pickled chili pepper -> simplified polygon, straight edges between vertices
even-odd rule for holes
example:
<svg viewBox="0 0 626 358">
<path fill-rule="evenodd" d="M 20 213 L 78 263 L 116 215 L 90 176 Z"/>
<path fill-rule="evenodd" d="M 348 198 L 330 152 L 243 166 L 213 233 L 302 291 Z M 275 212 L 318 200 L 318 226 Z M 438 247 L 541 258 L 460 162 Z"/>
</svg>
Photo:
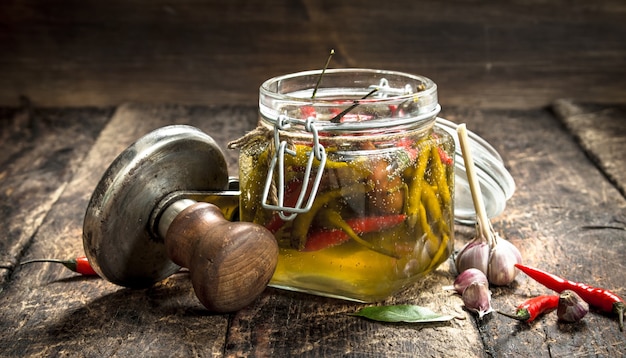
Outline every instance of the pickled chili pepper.
<svg viewBox="0 0 626 358">
<path fill-rule="evenodd" d="M 304 106 L 300 108 L 301 116 L 304 119 L 306 119 L 310 117 L 316 117 L 316 111 L 314 107 L 312 106 Z"/>
<path fill-rule="evenodd" d="M 63 265 L 67 268 L 74 272 L 78 273 L 85 276 L 96 276 L 98 275 L 94 270 L 85 256 L 81 256 L 74 259 L 65 260 L 49 259 L 40 259 L 28 260 L 19 264 L 22 265 L 40 262 L 59 263 Z"/>
<path fill-rule="evenodd" d="M 409 185 L 409 200 L 407 210 L 411 227 L 414 227 L 417 222 L 420 209 L 422 186 L 425 183 L 423 179 L 428 162 L 429 151 L 422 147 L 418 157 L 417 167 L 412 175 L 414 179 L 412 181 Z"/>
<path fill-rule="evenodd" d="M 285 191 L 285 195 L 283 205 L 287 207 L 294 207 L 298 199 L 300 192 L 302 188 L 302 181 L 294 180 L 289 183 Z M 275 234 L 285 223 L 278 213 L 275 213 L 270 220 L 265 226 L 269 231 Z M 306 195 L 309 196 L 313 185 L 309 185 L 307 189 Z"/>
<path fill-rule="evenodd" d="M 411 153 L 411 157 L 414 161 L 417 157 L 417 150 L 414 146 L 415 142 L 415 140 L 410 138 L 404 137 L 406 138 L 402 138 L 397 141 L 397 145 L 408 152 Z"/>
<path fill-rule="evenodd" d="M 400 224 L 406 219 L 406 215 L 393 215 L 358 218 L 344 220 L 356 234 L 365 234 L 385 230 Z M 343 229 L 326 229 L 312 232 L 308 235 L 303 251 L 315 251 L 335 246 L 340 244 L 350 239 L 350 237 Z"/>
<path fill-rule="evenodd" d="M 608 313 L 615 313 L 618 315 L 620 332 L 624 330 L 624 316 L 626 312 L 626 304 L 624 300 L 614 293 L 608 290 L 594 287 L 586 284 L 570 281 L 550 273 L 531 267 L 519 264 L 514 264 L 517 268 L 541 284 L 550 289 L 560 293 L 565 290 L 570 290 L 575 292 L 588 304 Z"/>
<path fill-rule="evenodd" d="M 443 164 L 450 166 L 453 164 L 453 160 L 452 157 L 450 157 L 444 149 L 440 147 L 437 147 L 440 159 Z"/>
<path fill-rule="evenodd" d="M 536 319 L 540 315 L 558 308 L 559 300 L 559 296 L 555 295 L 543 295 L 528 299 L 517 307 L 517 309 L 514 315 L 498 311 L 497 312 L 503 315 L 523 322 L 530 323 Z"/>
<path fill-rule="evenodd" d="M 341 190 L 338 189 L 334 190 L 328 191 L 318 195 L 311 208 L 308 212 L 300 214 L 293 220 L 293 226 L 290 239 L 292 248 L 299 250 L 303 249 L 306 242 L 308 231 L 316 215 L 321 208 L 333 200 L 335 200 L 342 196 Z"/>
<path fill-rule="evenodd" d="M 342 118 L 360 104 L 358 100 L 355 100 L 351 106 L 345 109 L 333 117 L 330 121 L 330 122 L 335 123 L 340 123 Z M 379 90 L 375 88 L 362 97 L 361 98 L 362 100 L 367 98 Z"/>
<path fill-rule="evenodd" d="M 402 190 L 407 187 L 399 175 L 393 175 L 389 161 L 383 158 L 379 158 L 376 162 L 372 163 L 372 172 L 367 177 L 367 184 L 369 188 L 371 209 L 377 215 L 388 215 L 397 214 L 402 211 L 405 202 L 406 190 Z M 366 142 L 361 144 L 361 148 L 365 150 L 375 150 L 376 148 L 372 142 Z"/>
<path fill-rule="evenodd" d="M 431 160 L 433 164 L 433 174 L 434 184 L 436 184 L 438 191 L 442 198 L 442 202 L 447 203 L 451 201 L 451 195 L 446 181 L 447 181 L 446 169 L 444 166 L 444 162 L 441 157 L 441 152 L 445 153 L 441 147 L 431 147 Z"/>
<path fill-rule="evenodd" d="M 373 251 L 383 255 L 398 259 L 400 257 L 395 253 L 380 247 L 375 247 L 374 245 L 358 236 L 356 232 L 350 227 L 346 221 L 342 218 L 340 213 L 332 209 L 322 210 L 320 217 L 324 223 L 325 226 L 338 228 L 342 230 L 352 239 L 359 244 Z"/>
</svg>

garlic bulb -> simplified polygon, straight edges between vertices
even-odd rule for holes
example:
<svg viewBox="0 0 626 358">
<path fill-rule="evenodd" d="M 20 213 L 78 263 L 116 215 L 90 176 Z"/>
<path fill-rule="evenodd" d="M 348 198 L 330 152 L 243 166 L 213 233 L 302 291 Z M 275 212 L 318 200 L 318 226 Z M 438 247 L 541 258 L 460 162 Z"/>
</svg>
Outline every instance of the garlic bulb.
<svg viewBox="0 0 626 358">
<path fill-rule="evenodd" d="M 460 295 L 462 295 L 466 288 L 471 284 L 475 282 L 488 284 L 487 278 L 483 272 L 478 269 L 474 268 L 470 268 L 465 270 L 460 274 L 456 278 L 453 285 L 455 291 Z"/>
<path fill-rule="evenodd" d="M 583 300 L 580 296 L 573 291 L 569 290 L 564 290 L 559 296 L 559 302 L 557 310 L 557 316 L 560 321 L 569 322 L 577 322 L 581 320 L 589 311 L 589 307 L 588 303 Z"/>
<path fill-rule="evenodd" d="M 506 240 L 499 238 L 495 246 L 491 250 L 489 260 L 487 276 L 489 282 L 495 285 L 508 285 L 514 280 L 518 272 L 514 265 L 522 263 L 521 255 L 518 249 L 513 244 Z"/>
<path fill-rule="evenodd" d="M 490 252 L 490 246 L 485 242 L 476 240 L 472 240 L 464 246 L 455 258 L 455 265 L 458 272 L 463 272 L 472 268 L 479 270 L 487 276 Z"/>
<path fill-rule="evenodd" d="M 476 237 L 462 248 L 455 260 L 457 270 L 461 272 L 472 267 L 480 270 L 487 276 L 489 283 L 496 285 L 509 285 L 515 278 L 517 271 L 514 265 L 522 262 L 521 254 L 513 244 L 501 238 L 495 233 L 486 213 L 479 183 L 475 173 L 473 158 L 469 148 L 467 132 L 465 124 L 460 124 L 457 130 L 465 165 L 469 185 L 477 217 L 476 232 Z"/>
<path fill-rule="evenodd" d="M 498 285 L 508 285 L 514 280 L 518 272 L 514 265 L 517 263 L 522 263 L 521 253 L 513 244 L 506 240 L 501 238 L 494 232 L 490 234 L 493 244 L 488 244 L 487 240 L 483 241 L 479 240 L 480 236 L 466 244 L 457 255 L 455 259 L 455 265 L 458 272 L 462 272 L 468 269 L 473 268 L 480 270 L 484 273 L 491 284 Z"/>
<path fill-rule="evenodd" d="M 469 310 L 478 314 L 480 320 L 487 314 L 488 314 L 494 311 L 491 305 L 491 292 L 488 287 L 488 284 L 484 282 L 472 282 L 464 291 L 462 297 L 465 307 Z"/>
</svg>

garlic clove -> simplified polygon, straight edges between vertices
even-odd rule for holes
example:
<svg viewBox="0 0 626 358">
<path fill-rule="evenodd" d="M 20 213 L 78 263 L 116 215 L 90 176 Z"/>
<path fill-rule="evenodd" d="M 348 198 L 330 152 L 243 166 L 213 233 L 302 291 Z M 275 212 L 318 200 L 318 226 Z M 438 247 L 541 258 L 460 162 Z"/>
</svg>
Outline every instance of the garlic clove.
<svg viewBox="0 0 626 358">
<path fill-rule="evenodd" d="M 459 273 L 471 268 L 475 268 L 487 275 L 488 271 L 488 265 L 490 253 L 490 248 L 487 243 L 475 240 L 472 240 L 464 246 L 455 258 L 455 265 Z"/>
<path fill-rule="evenodd" d="M 478 314 L 480 320 L 487 314 L 488 314 L 494 311 L 491 305 L 491 293 L 488 287 L 488 284 L 484 282 L 472 282 L 464 291 L 462 297 L 465 307 L 469 310 Z"/>
<path fill-rule="evenodd" d="M 482 282 L 488 284 L 488 281 L 486 276 L 483 272 L 478 269 L 474 268 L 470 268 L 465 270 L 458 275 L 455 280 L 453 284 L 454 290 L 460 295 L 462 295 L 466 288 L 471 284 L 475 282 Z"/>
<path fill-rule="evenodd" d="M 589 311 L 589 307 L 588 303 L 583 300 L 578 294 L 573 291 L 569 290 L 564 290 L 559 296 L 559 302 L 557 310 L 557 315 L 559 320 L 565 322 L 577 322 L 581 320 Z"/>
<path fill-rule="evenodd" d="M 518 272 L 514 265 L 518 263 L 522 263 L 521 255 L 518 249 L 511 243 L 507 240 L 498 237 L 497 244 L 491 249 L 489 260 L 487 278 L 491 284 L 501 286 L 510 284 L 515 278 Z"/>
</svg>

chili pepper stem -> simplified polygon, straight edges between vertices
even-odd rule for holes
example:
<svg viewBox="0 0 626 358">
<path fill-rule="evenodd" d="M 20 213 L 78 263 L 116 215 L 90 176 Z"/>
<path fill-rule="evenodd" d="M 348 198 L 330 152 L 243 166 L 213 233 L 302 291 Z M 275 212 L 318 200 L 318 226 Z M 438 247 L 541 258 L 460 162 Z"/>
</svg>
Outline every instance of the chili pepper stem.
<svg viewBox="0 0 626 358">
<path fill-rule="evenodd" d="M 24 265 L 32 263 L 57 263 L 61 264 L 72 271 L 76 272 L 76 262 L 73 260 L 69 260 L 49 259 L 35 259 L 26 261 L 20 263 L 20 265 Z"/>
<path fill-rule="evenodd" d="M 88 259 L 84 256 L 81 256 L 74 259 L 63 260 L 55 259 L 35 259 L 26 261 L 19 263 L 22 265 L 33 263 L 56 263 L 61 264 L 71 271 L 78 273 L 85 276 L 94 276 L 99 275 L 94 270 L 90 264 Z"/>
<path fill-rule="evenodd" d="M 527 312 L 529 311 L 523 311 L 524 314 L 515 314 L 517 315 L 507 313 L 497 310 L 496 311 L 496 312 L 504 316 L 520 321 L 525 322 L 529 319 L 530 319 L 530 314 Z"/>
<path fill-rule="evenodd" d="M 613 305 L 613 310 L 618 316 L 619 324 L 619 328 L 622 333 L 624 330 L 624 316 L 626 313 L 626 304 L 623 302 L 615 302 Z"/>
<path fill-rule="evenodd" d="M 358 106 L 361 103 L 357 100 L 355 100 L 351 106 L 345 109 L 330 120 L 331 123 L 340 123 L 342 117 L 344 116 Z M 375 93 L 378 89 L 374 88 L 364 96 L 360 99 L 365 99 Z"/>
<path fill-rule="evenodd" d="M 315 97 L 320 84 L 323 76 L 324 76 L 325 72 L 327 69 L 331 60 L 331 59 L 335 52 L 332 48 L 328 57 L 324 67 L 321 73 L 315 86 L 312 94 L 311 99 L 314 99 Z"/>
</svg>

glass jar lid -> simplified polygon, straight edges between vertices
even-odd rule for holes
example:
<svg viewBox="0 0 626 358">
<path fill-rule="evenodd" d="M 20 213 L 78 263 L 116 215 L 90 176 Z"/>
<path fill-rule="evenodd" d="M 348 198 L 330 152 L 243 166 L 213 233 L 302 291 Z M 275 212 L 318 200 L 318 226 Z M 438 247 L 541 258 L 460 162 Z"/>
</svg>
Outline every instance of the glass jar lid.
<svg viewBox="0 0 626 358">
<path fill-rule="evenodd" d="M 515 190 L 515 181 L 504 166 L 501 156 L 489 143 L 475 133 L 468 131 L 468 135 L 480 186 L 488 217 L 493 219 L 504 211 L 507 200 L 511 198 Z M 476 223 L 476 215 L 467 177 L 465 165 L 456 130 L 458 125 L 450 121 L 437 117 L 435 125 L 452 135 L 456 143 L 455 160 L 455 193 L 454 210 L 455 220 L 461 223 L 472 224 Z"/>
</svg>

